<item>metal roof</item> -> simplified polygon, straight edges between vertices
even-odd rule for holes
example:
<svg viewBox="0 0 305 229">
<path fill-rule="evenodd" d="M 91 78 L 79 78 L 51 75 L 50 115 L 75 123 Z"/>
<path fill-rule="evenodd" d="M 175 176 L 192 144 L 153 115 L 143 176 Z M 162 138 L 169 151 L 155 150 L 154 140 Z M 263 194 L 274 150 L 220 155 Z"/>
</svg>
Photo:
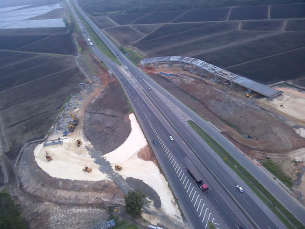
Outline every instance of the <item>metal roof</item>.
<svg viewBox="0 0 305 229">
<path fill-rule="evenodd" d="M 270 98 L 273 98 L 281 94 L 282 92 L 265 85 L 254 81 L 236 74 L 220 68 L 216 66 L 195 58 L 180 56 L 167 56 L 163 57 L 160 57 L 150 58 L 143 60 L 141 60 L 141 64 L 144 65 L 150 63 L 162 62 L 169 61 L 181 62 L 194 65 L 204 70 L 214 74 L 214 75 L 225 79 L 235 83 L 239 85 L 263 95 Z"/>
</svg>

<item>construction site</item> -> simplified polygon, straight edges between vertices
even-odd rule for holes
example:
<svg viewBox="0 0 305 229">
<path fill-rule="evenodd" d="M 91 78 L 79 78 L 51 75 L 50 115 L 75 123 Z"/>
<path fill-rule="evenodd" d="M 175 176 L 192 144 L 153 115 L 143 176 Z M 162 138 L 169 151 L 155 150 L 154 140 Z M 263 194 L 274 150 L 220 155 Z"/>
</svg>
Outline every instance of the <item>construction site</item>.
<svg viewBox="0 0 305 229">
<path fill-rule="evenodd" d="M 231 84 L 229 80 L 223 79 L 215 80 L 215 74 L 201 71 L 188 64 L 183 66 L 177 61 L 171 64 L 167 61 L 162 60 L 156 63 L 156 59 L 152 58 L 149 65 L 147 62 L 139 65 L 148 74 L 159 84 L 214 126 L 228 139 L 251 158 L 254 163 L 263 164 L 266 158 L 270 159 L 280 167 L 281 171 L 289 177 L 294 184 L 291 188 L 300 201 L 305 203 L 304 165 L 305 157 L 305 140 L 304 136 L 305 124 L 304 116 L 305 110 L 305 93 L 303 89 L 288 83 L 280 83 L 269 88 L 275 92 L 279 92 L 275 98 L 267 97 L 261 94 L 235 84 Z"/>
</svg>

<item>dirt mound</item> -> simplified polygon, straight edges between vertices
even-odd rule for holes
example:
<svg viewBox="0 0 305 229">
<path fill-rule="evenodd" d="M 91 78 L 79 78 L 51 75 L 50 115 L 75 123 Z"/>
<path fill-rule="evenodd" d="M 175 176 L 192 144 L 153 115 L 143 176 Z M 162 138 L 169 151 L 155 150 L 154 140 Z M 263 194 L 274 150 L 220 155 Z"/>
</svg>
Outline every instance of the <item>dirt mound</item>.
<svg viewBox="0 0 305 229">
<path fill-rule="evenodd" d="M 147 146 L 143 148 L 137 153 L 137 156 L 141 159 L 145 161 L 151 161 L 155 163 L 157 167 L 158 165 L 157 161 L 156 159 L 152 152 L 148 146 Z"/>
<path fill-rule="evenodd" d="M 114 150 L 125 142 L 131 131 L 130 123 L 128 119 L 129 107 L 127 100 L 126 100 L 124 92 L 118 82 L 114 81 L 109 84 L 105 91 L 100 93 L 88 106 L 86 110 L 85 117 L 84 133 L 88 139 L 103 155 L 110 152 Z"/>
<path fill-rule="evenodd" d="M 157 208 L 160 208 L 161 206 L 161 200 L 159 196 L 156 191 L 142 181 L 141 180 L 130 177 L 129 176 L 126 180 L 126 181 L 130 187 L 134 189 L 141 190 L 149 199 L 153 201 L 153 206 Z"/>
<path fill-rule="evenodd" d="M 158 83 L 164 84 L 169 91 L 179 96 L 178 98 L 187 104 L 191 100 L 188 95 L 201 103 L 191 107 L 198 113 L 210 121 L 223 131 L 223 134 L 236 143 L 244 150 L 249 153 L 260 158 L 264 158 L 266 153 L 286 153 L 299 148 L 305 147 L 305 140 L 298 135 L 291 127 L 274 115 L 258 106 L 254 103 L 250 103 L 245 99 L 229 94 L 230 89 L 225 91 L 219 90 L 217 85 L 211 85 L 204 81 L 184 75 L 179 76 L 163 78 L 163 80 L 158 79 Z M 189 95 L 176 92 L 179 88 Z M 155 79 L 161 76 L 153 76 Z"/>
</svg>

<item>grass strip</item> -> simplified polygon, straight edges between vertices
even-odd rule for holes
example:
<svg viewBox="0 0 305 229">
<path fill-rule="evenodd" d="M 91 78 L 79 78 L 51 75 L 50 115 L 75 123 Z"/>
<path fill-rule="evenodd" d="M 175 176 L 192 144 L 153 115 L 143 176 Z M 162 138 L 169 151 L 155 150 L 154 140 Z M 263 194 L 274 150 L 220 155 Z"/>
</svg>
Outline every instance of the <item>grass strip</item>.
<svg viewBox="0 0 305 229">
<path fill-rule="evenodd" d="M 111 51 L 102 40 L 91 27 L 82 16 L 78 11 L 76 7 L 75 6 L 73 1 L 70 1 L 83 24 L 90 36 L 96 46 L 102 52 L 108 57 L 112 60 L 119 65 L 121 65 L 121 64 L 114 55 Z"/>
<path fill-rule="evenodd" d="M 119 49 L 133 64 L 137 66 L 137 65 L 142 59 L 137 53 L 130 48 L 125 48 L 121 46 L 120 45 Z"/>
<path fill-rule="evenodd" d="M 274 163 L 271 159 L 265 159 L 263 163 L 263 166 L 275 176 L 284 183 L 287 187 L 291 188 L 293 184 L 293 182 L 291 178 L 285 174 L 279 166 L 279 165 Z"/>
<path fill-rule="evenodd" d="M 305 229 L 304 225 L 297 219 L 269 192 L 242 166 L 221 146 L 193 121 L 189 120 L 188 123 L 201 137 L 223 160 L 240 178 L 244 180 L 244 181 L 256 194 L 270 209 L 289 229 L 297 228 L 300 229 Z"/>
</svg>

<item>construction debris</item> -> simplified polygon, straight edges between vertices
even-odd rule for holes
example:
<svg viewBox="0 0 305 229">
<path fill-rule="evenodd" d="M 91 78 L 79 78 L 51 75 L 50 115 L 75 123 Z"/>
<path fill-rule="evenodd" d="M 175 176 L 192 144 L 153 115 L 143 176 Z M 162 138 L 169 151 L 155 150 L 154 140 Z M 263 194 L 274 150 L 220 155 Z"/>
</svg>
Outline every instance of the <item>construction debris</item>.
<svg viewBox="0 0 305 229">
<path fill-rule="evenodd" d="M 64 142 L 59 138 L 57 139 L 53 139 L 46 142 L 44 142 L 43 146 L 46 147 L 44 146 L 54 145 L 61 144 Z"/>
</svg>

